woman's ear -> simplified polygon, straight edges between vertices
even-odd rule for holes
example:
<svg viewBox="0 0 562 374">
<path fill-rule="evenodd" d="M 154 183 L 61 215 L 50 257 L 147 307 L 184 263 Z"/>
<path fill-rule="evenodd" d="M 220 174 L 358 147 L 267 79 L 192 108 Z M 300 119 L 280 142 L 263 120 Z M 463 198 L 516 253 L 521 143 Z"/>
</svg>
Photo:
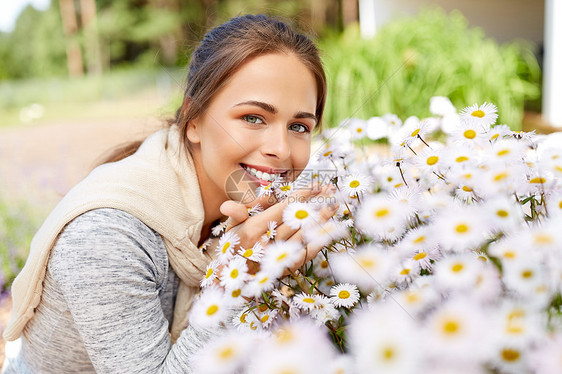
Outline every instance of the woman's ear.
<svg viewBox="0 0 562 374">
<path fill-rule="evenodd" d="M 188 139 L 190 143 L 200 143 L 199 128 L 198 119 L 193 119 L 195 120 L 192 120 L 188 123 L 187 128 L 186 134 Z"/>
</svg>

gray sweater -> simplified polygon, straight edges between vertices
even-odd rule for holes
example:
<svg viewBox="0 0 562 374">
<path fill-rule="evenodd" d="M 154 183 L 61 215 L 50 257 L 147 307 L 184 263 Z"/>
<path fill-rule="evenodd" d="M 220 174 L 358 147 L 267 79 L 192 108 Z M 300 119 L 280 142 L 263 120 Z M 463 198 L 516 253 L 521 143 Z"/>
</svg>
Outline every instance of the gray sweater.
<svg viewBox="0 0 562 374">
<path fill-rule="evenodd" d="M 26 326 L 22 336 L 22 346 L 17 358 L 5 362 L 2 373 L 191 373 L 190 361 L 194 354 L 210 336 L 210 332 L 189 327 L 183 332 L 177 342 L 172 346 L 168 330 L 172 323 L 174 303 L 179 280 L 169 264 L 166 250 L 160 235 L 133 216 L 120 210 L 105 208 L 88 212 L 75 219 L 64 229 L 51 253 L 45 278 L 42 298 L 34 316 Z"/>
</svg>

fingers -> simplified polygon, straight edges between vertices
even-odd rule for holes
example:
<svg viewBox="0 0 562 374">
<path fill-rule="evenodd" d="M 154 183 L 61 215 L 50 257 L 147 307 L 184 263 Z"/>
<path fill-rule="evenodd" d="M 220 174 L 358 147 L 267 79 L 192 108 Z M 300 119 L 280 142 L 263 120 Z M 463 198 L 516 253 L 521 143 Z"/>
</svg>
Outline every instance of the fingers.
<svg viewBox="0 0 562 374">
<path fill-rule="evenodd" d="M 249 216 L 247 208 L 244 204 L 231 200 L 226 200 L 220 207 L 220 212 L 224 215 L 229 217 L 226 229 L 227 232 L 231 228 L 245 221 Z"/>
</svg>

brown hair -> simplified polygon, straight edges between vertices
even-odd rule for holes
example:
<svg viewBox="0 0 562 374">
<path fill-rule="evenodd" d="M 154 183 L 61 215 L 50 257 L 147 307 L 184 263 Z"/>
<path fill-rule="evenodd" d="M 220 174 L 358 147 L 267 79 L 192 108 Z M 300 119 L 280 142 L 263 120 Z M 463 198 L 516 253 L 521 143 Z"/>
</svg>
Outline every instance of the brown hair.
<svg viewBox="0 0 562 374">
<path fill-rule="evenodd" d="M 201 115 L 208 106 L 214 96 L 243 63 L 254 57 L 271 53 L 293 53 L 308 67 L 315 77 L 317 88 L 316 116 L 318 121 L 316 128 L 320 128 L 326 97 L 326 78 L 318 50 L 312 41 L 305 35 L 297 32 L 286 23 L 278 19 L 264 15 L 246 15 L 233 18 L 227 22 L 215 28 L 206 34 L 200 44 L 192 54 L 182 106 L 178 109 L 174 120 L 169 123 L 178 125 L 182 134 L 182 140 L 187 147 L 187 130 L 189 122 Z M 106 162 L 117 161 L 134 153 L 140 145 L 141 141 L 137 141 L 118 148 L 103 161 Z"/>
</svg>

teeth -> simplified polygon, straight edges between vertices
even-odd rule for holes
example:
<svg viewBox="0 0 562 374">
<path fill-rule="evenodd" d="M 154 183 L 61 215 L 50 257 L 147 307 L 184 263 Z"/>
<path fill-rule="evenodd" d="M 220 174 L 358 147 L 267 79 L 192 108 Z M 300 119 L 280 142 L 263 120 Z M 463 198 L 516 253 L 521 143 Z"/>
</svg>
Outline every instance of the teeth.
<svg viewBox="0 0 562 374">
<path fill-rule="evenodd" d="M 271 182 L 280 176 L 280 174 L 268 174 L 270 173 L 260 171 L 253 168 L 250 168 L 246 166 L 243 166 L 246 171 L 248 171 L 251 175 L 255 176 L 260 179 Z"/>
</svg>

